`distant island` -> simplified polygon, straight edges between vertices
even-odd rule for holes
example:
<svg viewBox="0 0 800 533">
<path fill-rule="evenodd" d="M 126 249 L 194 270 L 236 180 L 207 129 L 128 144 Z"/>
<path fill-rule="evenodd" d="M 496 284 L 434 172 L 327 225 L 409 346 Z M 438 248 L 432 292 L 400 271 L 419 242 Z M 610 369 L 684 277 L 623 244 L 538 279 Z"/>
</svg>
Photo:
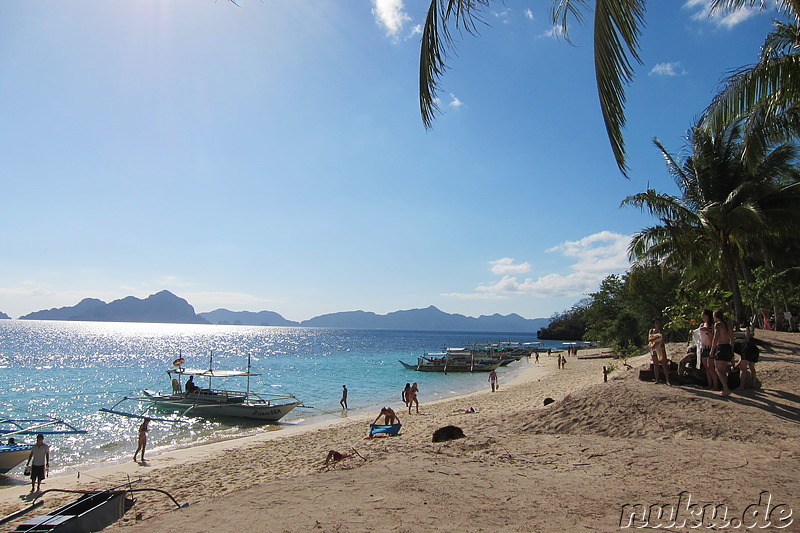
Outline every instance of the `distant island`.
<svg viewBox="0 0 800 533">
<path fill-rule="evenodd" d="M 86 298 L 74 306 L 38 311 L 20 317 L 20 320 L 51 320 L 84 321 L 132 322 L 175 323 L 198 324 L 209 324 L 209 322 L 196 314 L 194 308 L 185 300 L 165 290 L 141 299 L 131 296 L 108 303 L 92 298 Z"/>
<path fill-rule="evenodd" d="M 0 319 L 10 319 L 11 317 L 4 313 L 0 311 Z"/>
<path fill-rule="evenodd" d="M 139 322 L 266 326 L 289 326 L 400 330 L 484 332 L 509 333 L 537 333 L 540 329 L 549 325 L 549 318 L 526 319 L 516 314 L 472 317 L 459 314 L 448 314 L 433 306 L 422 309 L 401 310 L 382 315 L 364 311 L 351 311 L 325 314 L 301 322 L 291 321 L 272 311 L 249 312 L 220 309 L 198 314 L 188 302 L 167 290 L 163 290 L 144 299 L 135 298 L 131 296 L 108 303 L 92 298 L 86 298 L 74 306 L 37 311 L 23 316 L 19 320 L 41 320 Z"/>
</svg>

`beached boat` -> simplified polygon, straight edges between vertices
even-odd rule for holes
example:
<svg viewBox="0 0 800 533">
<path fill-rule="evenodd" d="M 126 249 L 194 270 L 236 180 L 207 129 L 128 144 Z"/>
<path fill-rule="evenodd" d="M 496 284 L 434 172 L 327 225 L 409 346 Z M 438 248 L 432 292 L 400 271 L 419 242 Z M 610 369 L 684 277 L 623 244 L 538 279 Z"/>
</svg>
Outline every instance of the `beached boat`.
<svg viewBox="0 0 800 533">
<path fill-rule="evenodd" d="M 82 434 L 87 432 L 79 429 L 62 420 L 53 418 L 8 418 L 0 420 L 0 435 L 4 440 L 8 439 L 7 443 L 0 444 L 0 474 L 5 474 L 26 460 L 33 445 L 15 442 L 17 435 L 34 435 L 40 433 L 44 435 L 65 434 Z"/>
<path fill-rule="evenodd" d="M 405 369 L 426 372 L 440 372 L 444 373 L 455 372 L 488 372 L 496 369 L 501 365 L 501 361 L 488 361 L 484 359 L 476 358 L 469 352 L 453 352 L 450 351 L 441 353 L 428 353 L 422 356 L 419 356 L 416 365 L 408 364 L 402 361 L 399 361 Z"/>
<path fill-rule="evenodd" d="M 213 370 L 210 363 L 208 370 L 183 368 L 183 357 L 175 360 L 176 368 L 166 370 L 172 386 L 172 393 L 162 393 L 147 389 L 143 391 L 145 397 L 125 397 L 108 409 L 99 409 L 103 412 L 138 418 L 150 418 L 154 420 L 175 421 L 171 419 L 155 418 L 148 413 L 152 409 L 179 411 L 182 416 L 213 418 L 240 418 L 268 422 L 276 422 L 303 403 L 294 396 L 289 394 L 257 393 L 250 391 L 250 378 L 260 374 L 250 372 L 250 361 L 246 371 L 232 370 Z M 213 388 L 212 380 L 216 378 L 242 378 L 247 377 L 247 386 L 245 391 Z M 145 402 L 146 406 L 143 412 L 138 414 L 117 410 L 117 406 L 127 401 Z M 209 379 L 205 388 L 194 385 L 193 377 Z M 182 383 L 183 378 L 190 378 L 186 383 Z M 192 385 L 185 389 L 191 380 Z"/>
<path fill-rule="evenodd" d="M 187 507 L 189 503 L 179 504 L 172 495 L 161 489 L 146 488 L 134 489 L 130 487 L 141 480 L 136 480 L 104 490 L 84 490 L 50 489 L 39 494 L 31 505 L 0 520 L 0 525 L 13 520 L 42 505 L 41 497 L 50 492 L 58 492 L 80 494 L 78 499 L 46 514 L 34 517 L 18 525 L 13 533 L 32 532 L 64 533 L 84 533 L 101 531 L 124 516 L 126 512 L 132 508 L 136 502 L 133 494 L 139 492 L 156 492 L 166 495 L 179 508 Z"/>
<path fill-rule="evenodd" d="M 100 531 L 121 518 L 135 503 L 136 499 L 131 496 L 127 490 L 106 490 L 104 491 L 87 491 L 75 501 L 59 508 L 47 514 L 36 516 L 18 525 L 13 533 L 28 532 L 77 533 Z"/>
</svg>

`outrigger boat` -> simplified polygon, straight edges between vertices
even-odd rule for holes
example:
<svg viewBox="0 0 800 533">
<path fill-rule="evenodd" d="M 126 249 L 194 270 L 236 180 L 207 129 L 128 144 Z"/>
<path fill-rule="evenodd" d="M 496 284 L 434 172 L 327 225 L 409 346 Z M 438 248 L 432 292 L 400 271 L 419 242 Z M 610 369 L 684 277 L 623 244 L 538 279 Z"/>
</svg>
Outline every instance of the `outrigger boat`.
<svg viewBox="0 0 800 533">
<path fill-rule="evenodd" d="M 31 532 L 66 533 L 79 533 L 100 531 L 123 517 L 125 513 L 135 505 L 136 499 L 133 494 L 139 492 L 149 491 L 162 493 L 171 499 L 177 508 L 187 507 L 189 503 L 179 504 L 172 495 L 162 489 L 134 489 L 130 487 L 140 480 L 136 480 L 105 490 L 82 490 L 50 489 L 38 494 L 37 499 L 49 492 L 62 492 L 80 494 L 79 498 L 73 502 L 58 508 L 46 514 L 34 517 L 18 525 L 13 533 Z M 42 505 L 42 500 L 34 502 L 26 508 L 0 520 L 0 526 Z"/>
<path fill-rule="evenodd" d="M 41 418 L 19 419 L 6 418 L 0 420 L 0 435 L 4 440 L 8 437 L 8 442 L 0 445 L 0 474 L 5 474 L 27 459 L 33 446 L 29 444 L 15 443 L 14 435 L 34 435 L 40 433 L 44 435 L 71 434 L 86 434 L 85 430 L 78 429 L 66 422 L 55 418 Z"/>
<path fill-rule="evenodd" d="M 289 393 L 284 395 L 250 392 L 250 377 L 261 375 L 250 372 L 251 364 L 248 356 L 247 371 L 229 370 L 214 370 L 210 362 L 208 370 L 201 369 L 183 368 L 184 358 L 180 357 L 172 363 L 176 367 L 166 371 L 172 382 L 172 393 L 161 393 L 147 389 L 143 390 L 144 397 L 124 397 L 112 407 L 100 409 L 100 411 L 134 418 L 147 418 L 160 421 L 175 422 L 175 419 L 156 418 L 148 414 L 152 408 L 164 410 L 180 411 L 182 416 L 213 418 L 242 418 L 267 422 L 277 422 L 296 407 L 301 406 L 302 402 Z M 237 378 L 247 377 L 247 386 L 245 391 L 212 388 L 212 378 Z M 144 412 L 138 414 L 117 410 L 118 405 L 126 401 L 135 401 L 147 403 Z M 193 377 L 208 378 L 207 388 L 182 389 L 186 385 L 181 382 L 183 377 L 189 377 L 193 384 Z"/>
<path fill-rule="evenodd" d="M 501 365 L 501 361 L 488 361 L 484 359 L 476 358 L 468 352 L 458 352 L 449 351 L 442 353 L 428 353 L 418 357 L 417 365 L 408 364 L 402 361 L 399 361 L 405 369 L 426 372 L 488 372 L 496 369 Z"/>
</svg>

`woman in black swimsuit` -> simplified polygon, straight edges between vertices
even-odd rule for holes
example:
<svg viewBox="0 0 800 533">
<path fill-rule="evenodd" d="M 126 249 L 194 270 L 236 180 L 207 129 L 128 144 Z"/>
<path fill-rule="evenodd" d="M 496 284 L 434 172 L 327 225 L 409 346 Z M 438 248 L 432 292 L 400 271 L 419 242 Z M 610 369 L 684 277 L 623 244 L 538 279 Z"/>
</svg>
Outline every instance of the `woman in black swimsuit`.
<svg viewBox="0 0 800 533">
<path fill-rule="evenodd" d="M 712 351 L 716 372 L 722 386 L 722 396 L 730 396 L 730 391 L 727 381 L 728 372 L 734 355 L 733 348 L 733 335 L 730 327 L 724 318 L 722 309 L 714 312 L 714 334 L 712 344 Z"/>
</svg>

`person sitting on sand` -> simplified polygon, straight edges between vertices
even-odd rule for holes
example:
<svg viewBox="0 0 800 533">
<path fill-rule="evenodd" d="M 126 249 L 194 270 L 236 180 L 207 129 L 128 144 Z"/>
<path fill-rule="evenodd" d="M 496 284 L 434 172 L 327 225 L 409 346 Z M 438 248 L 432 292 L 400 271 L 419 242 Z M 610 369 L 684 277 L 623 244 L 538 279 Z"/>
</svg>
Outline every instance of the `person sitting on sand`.
<svg viewBox="0 0 800 533">
<path fill-rule="evenodd" d="M 649 333 L 649 344 L 651 351 L 651 356 L 654 372 L 654 380 L 657 385 L 660 379 L 659 370 L 659 366 L 662 368 L 665 375 L 665 380 L 668 385 L 671 385 L 669 374 L 669 366 L 666 353 L 665 340 L 662 328 L 662 324 L 660 319 L 653 320 L 653 328 Z"/>
<path fill-rule="evenodd" d="M 714 323 L 714 331 L 712 343 L 712 350 L 716 373 L 722 387 L 722 396 L 730 396 L 730 391 L 727 380 L 729 368 L 734 356 L 733 345 L 734 340 L 732 330 L 724 318 L 724 314 L 722 310 L 717 310 L 713 312 Z"/>
<path fill-rule="evenodd" d="M 372 424 L 377 424 L 382 415 L 384 418 L 384 425 L 389 425 L 398 424 L 401 422 L 393 410 L 389 407 L 383 407 L 380 412 L 378 416 Z"/>
<path fill-rule="evenodd" d="M 342 453 L 335 450 L 330 450 L 325 460 L 324 466 L 328 466 L 330 462 L 335 463 L 347 458 L 351 457 L 353 455 L 346 453 Z"/>
</svg>

